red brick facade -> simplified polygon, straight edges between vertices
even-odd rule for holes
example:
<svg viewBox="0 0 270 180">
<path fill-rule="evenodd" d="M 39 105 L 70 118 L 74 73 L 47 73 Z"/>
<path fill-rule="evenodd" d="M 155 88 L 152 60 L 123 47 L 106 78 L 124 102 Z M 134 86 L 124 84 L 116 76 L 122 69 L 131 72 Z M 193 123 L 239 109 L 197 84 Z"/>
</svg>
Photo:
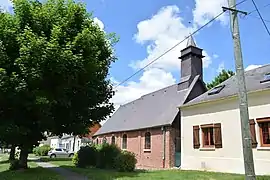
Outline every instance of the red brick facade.
<svg viewBox="0 0 270 180">
<path fill-rule="evenodd" d="M 111 143 L 111 137 L 115 135 L 115 141 L 116 145 L 122 148 L 122 138 L 123 134 L 127 134 L 127 150 L 135 153 L 137 158 L 137 167 L 142 168 L 169 168 L 174 166 L 174 160 L 175 144 L 174 146 L 175 130 L 171 127 L 167 127 L 165 137 L 165 158 L 163 163 L 163 132 L 161 127 L 155 128 L 140 130 L 124 132 L 120 132 L 111 134 L 101 135 L 97 137 L 100 144 L 105 136 L 108 143 Z M 151 150 L 144 149 L 145 143 L 145 133 L 150 131 L 151 135 Z"/>
</svg>

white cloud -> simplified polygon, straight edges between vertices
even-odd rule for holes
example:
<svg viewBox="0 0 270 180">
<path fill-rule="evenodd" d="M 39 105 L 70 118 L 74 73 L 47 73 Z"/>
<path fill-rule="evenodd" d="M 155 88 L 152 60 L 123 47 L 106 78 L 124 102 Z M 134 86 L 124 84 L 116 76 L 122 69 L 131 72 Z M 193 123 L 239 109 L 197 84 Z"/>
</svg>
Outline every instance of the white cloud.
<svg viewBox="0 0 270 180">
<path fill-rule="evenodd" d="M 213 58 L 215 58 L 215 59 L 219 57 L 217 54 L 213 54 Z"/>
<path fill-rule="evenodd" d="M 247 66 L 245 69 L 245 71 L 247 71 L 257 68 L 261 67 L 263 65 L 255 65 L 254 64 Z"/>
<path fill-rule="evenodd" d="M 227 6 L 227 0 L 195 0 L 195 7 L 193 11 L 194 23 L 199 24 L 197 25 L 202 25 L 206 23 L 210 20 L 216 16 L 221 12 L 222 12 L 222 6 Z M 219 17 L 218 19 L 223 25 L 228 24 L 228 17 L 225 12 L 224 14 Z"/>
<path fill-rule="evenodd" d="M 117 109 L 118 108 L 120 104 L 121 105 L 136 99 L 142 96 L 143 95 L 159 89 L 170 85 L 174 84 L 176 81 L 171 73 L 158 68 L 152 68 L 143 72 L 142 76 L 139 78 L 139 82 L 131 81 L 129 81 L 127 85 L 123 86 L 118 86 L 115 94 L 111 100 L 115 105 Z M 114 84 L 118 84 L 119 82 L 112 78 L 111 80 Z"/>
<path fill-rule="evenodd" d="M 225 70 L 225 64 L 223 60 L 219 65 L 217 71 L 219 74 L 224 68 Z"/>
<path fill-rule="evenodd" d="M 138 69 L 143 67 L 154 59 L 158 57 L 172 47 L 189 35 L 190 33 L 194 31 L 194 27 L 190 26 L 189 27 L 183 24 L 183 20 L 180 16 L 180 9 L 176 6 L 167 6 L 160 9 L 160 11 L 149 19 L 139 22 L 137 26 L 138 31 L 135 35 L 134 38 L 138 43 L 143 44 L 148 43 L 147 48 L 147 52 L 148 56 L 142 60 L 133 61 L 129 66 L 135 69 Z M 160 68 L 171 71 L 176 69 L 179 70 L 180 66 L 180 61 L 178 58 L 180 55 L 180 50 L 186 46 L 186 42 L 179 45 L 174 49 L 162 57 L 150 66 L 153 67 Z M 207 68 L 211 63 L 211 57 L 204 51 L 205 58 L 203 59 L 204 67 Z"/>
<path fill-rule="evenodd" d="M 94 18 L 93 19 L 94 23 L 95 23 L 99 26 L 101 30 L 104 30 L 104 24 L 101 20 L 96 17 Z"/>
<path fill-rule="evenodd" d="M 1 9 L 7 12 L 8 11 L 10 10 L 8 9 L 12 7 L 12 2 L 9 0 L 0 0 L 0 9 Z"/>
</svg>

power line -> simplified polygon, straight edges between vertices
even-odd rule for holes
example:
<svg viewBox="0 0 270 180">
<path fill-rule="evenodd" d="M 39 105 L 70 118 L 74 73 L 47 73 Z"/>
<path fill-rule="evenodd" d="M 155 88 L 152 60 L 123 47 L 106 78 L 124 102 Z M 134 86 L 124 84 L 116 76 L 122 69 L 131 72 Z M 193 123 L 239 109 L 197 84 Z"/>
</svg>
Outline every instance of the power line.
<svg viewBox="0 0 270 180">
<path fill-rule="evenodd" d="M 270 32 L 261 14 L 257 7 L 257 6 L 254 0 L 252 0 L 252 2 L 255 8 L 258 13 L 263 24 L 265 28 L 269 35 L 270 37 Z"/>
<path fill-rule="evenodd" d="M 251 17 L 256 18 L 261 20 L 261 18 L 253 15 L 248 15 Z M 263 18 L 264 21 L 270 23 L 270 20 L 264 19 Z"/>
<path fill-rule="evenodd" d="M 195 34 L 211 23 L 219 17 L 224 13 L 226 12 L 224 11 L 223 11 L 220 13 L 212 19 L 199 28 L 179 42 L 166 51 L 156 58 L 151 61 L 146 65 L 127 78 L 122 81 L 114 87 L 114 89 L 126 82 L 133 77 L 139 73 L 152 64 L 158 60 L 166 54 L 173 50 L 175 48 L 190 37 L 191 36 Z M 243 0 L 241 1 L 234 6 L 230 8 L 232 8 L 243 3 L 248 0 Z"/>
<path fill-rule="evenodd" d="M 256 9 L 254 10 L 249 12 L 247 15 L 249 15 L 257 11 Z M 270 6 L 270 3 L 265 5 L 261 8 L 266 8 L 264 7 Z"/>
</svg>

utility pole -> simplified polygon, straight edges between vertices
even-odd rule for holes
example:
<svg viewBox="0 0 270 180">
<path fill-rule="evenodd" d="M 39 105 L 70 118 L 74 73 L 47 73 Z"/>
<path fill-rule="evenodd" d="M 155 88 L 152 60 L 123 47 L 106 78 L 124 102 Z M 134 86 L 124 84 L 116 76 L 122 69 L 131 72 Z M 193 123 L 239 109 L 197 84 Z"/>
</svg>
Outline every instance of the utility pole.
<svg viewBox="0 0 270 180">
<path fill-rule="evenodd" d="M 248 180 L 256 180 L 255 172 L 254 168 L 254 164 L 252 148 L 251 136 L 249 124 L 249 117 L 248 104 L 246 87 L 244 71 L 242 56 L 240 38 L 238 19 L 237 15 L 238 13 L 247 14 L 246 12 L 240 11 L 236 9 L 236 0 L 228 0 L 228 4 L 229 8 L 223 7 L 223 11 L 229 10 L 230 12 L 230 16 L 231 28 L 234 45 L 234 53 L 236 73 L 238 82 L 238 89 L 239 105 L 241 121 L 241 125 L 242 143 L 244 163 L 245 173 L 245 179 Z"/>
</svg>

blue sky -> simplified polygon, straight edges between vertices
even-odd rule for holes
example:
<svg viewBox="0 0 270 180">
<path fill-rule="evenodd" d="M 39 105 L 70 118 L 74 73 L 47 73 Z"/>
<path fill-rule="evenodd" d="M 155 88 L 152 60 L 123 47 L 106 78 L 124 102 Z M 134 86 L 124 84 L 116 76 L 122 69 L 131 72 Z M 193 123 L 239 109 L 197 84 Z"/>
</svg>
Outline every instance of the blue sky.
<svg viewBox="0 0 270 180">
<path fill-rule="evenodd" d="M 222 11 L 222 6 L 227 6 L 227 0 L 165 0 L 132 1 L 122 0 L 80 0 L 86 3 L 88 11 L 92 11 L 97 23 L 107 32 L 115 32 L 120 38 L 120 42 L 115 46 L 118 59 L 112 66 L 110 73 L 110 77 L 116 84 L 124 80 L 153 59 L 158 56 L 181 40 L 196 29 Z M 142 95 L 178 82 L 180 75 L 180 50 L 185 46 L 186 42 L 184 42 L 157 62 L 116 89 L 117 91 L 112 100 L 117 106 L 138 98 Z M 228 16 L 224 15 L 213 23 L 202 30 L 194 36 L 197 45 L 204 50 L 204 80 L 208 82 L 217 75 L 222 68 L 234 70 L 233 45 L 229 24 Z M 245 67 L 251 68 L 270 63 L 269 51 L 270 43 L 270 38 L 265 29 L 256 12 L 248 16 L 239 18 L 240 24 L 241 39 L 244 62 Z M 270 3 L 269 0 L 255 0 L 264 18 L 270 21 L 270 6 L 263 7 Z M 249 0 L 238 6 L 238 9 L 249 12 L 255 9 L 251 0 Z M 11 6 L 9 0 L 0 0 L 0 5 L 7 9 Z M 266 22 L 268 27 L 270 28 L 270 22 Z"/>
</svg>

